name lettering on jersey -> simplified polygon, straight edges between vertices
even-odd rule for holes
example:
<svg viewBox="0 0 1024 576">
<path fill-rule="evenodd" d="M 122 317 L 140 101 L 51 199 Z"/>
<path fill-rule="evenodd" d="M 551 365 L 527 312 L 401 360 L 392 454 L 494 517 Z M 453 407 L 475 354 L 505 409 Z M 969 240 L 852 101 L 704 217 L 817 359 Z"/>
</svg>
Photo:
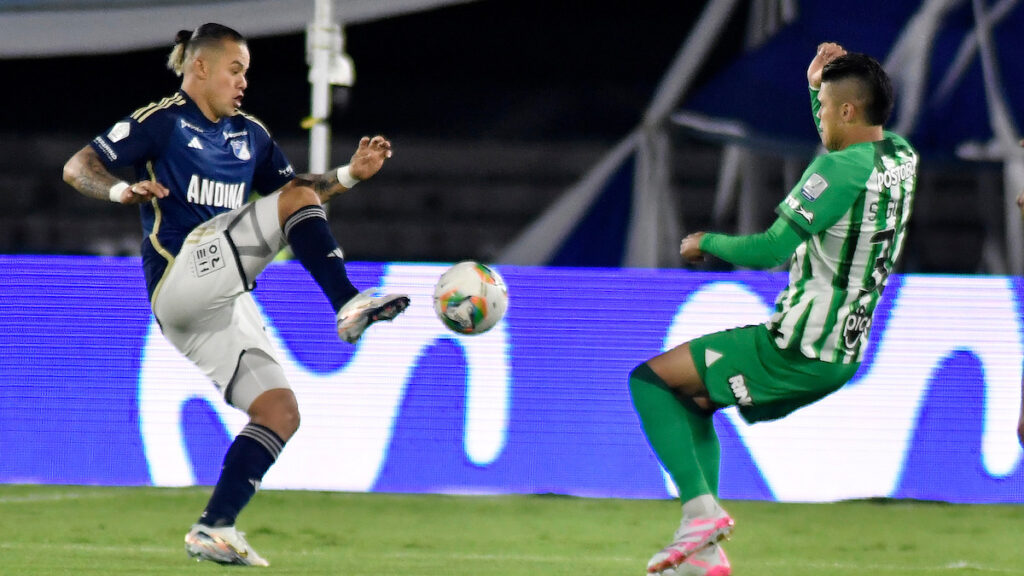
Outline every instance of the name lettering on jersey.
<svg viewBox="0 0 1024 576">
<path fill-rule="evenodd" d="M 180 119 L 180 124 L 182 128 L 187 128 L 197 132 L 204 132 L 201 128 L 189 122 L 184 119 Z"/>
<path fill-rule="evenodd" d="M 807 180 L 800 191 L 803 197 L 812 202 L 816 200 L 820 195 L 829 186 L 828 182 L 820 175 L 814 172 Z"/>
<path fill-rule="evenodd" d="M 245 196 L 245 183 L 225 183 L 198 177 L 194 173 L 189 182 L 186 198 L 188 202 L 196 204 L 233 209 L 241 207 Z"/>
<path fill-rule="evenodd" d="M 118 158 L 117 154 L 109 144 L 105 141 L 103 137 L 97 136 L 93 141 L 102 151 L 110 161 L 114 161 Z"/>
<path fill-rule="evenodd" d="M 785 199 L 785 203 L 794 210 L 794 212 L 804 218 L 809 224 L 813 222 L 814 214 L 802 206 L 795 198 L 789 196 Z"/>
<path fill-rule="evenodd" d="M 230 143 L 233 154 L 239 159 L 245 161 L 251 159 L 251 154 L 248 147 L 248 140 L 232 140 Z"/>
<path fill-rule="evenodd" d="M 203 150 L 203 147 L 197 136 L 194 136 L 188 144 L 188 148 Z"/>
<path fill-rule="evenodd" d="M 130 123 L 126 121 L 116 122 L 107 135 L 107 137 L 111 143 L 116 143 L 128 136 L 130 133 Z"/>
<path fill-rule="evenodd" d="M 869 207 L 869 214 L 868 219 L 873 222 L 877 220 L 879 209 L 879 202 L 876 201 L 871 203 Z M 897 206 L 895 202 L 889 201 L 886 206 L 884 217 L 886 221 L 890 220 L 894 216 Z"/>
<path fill-rule="evenodd" d="M 740 374 L 736 374 L 728 379 L 732 392 L 737 400 L 737 403 L 741 406 L 749 406 L 753 404 L 753 401 L 746 386 L 744 377 Z"/>
<path fill-rule="evenodd" d="M 897 166 L 890 168 L 883 172 L 878 173 L 878 184 L 880 188 L 890 188 L 898 186 L 904 181 L 914 177 L 916 173 L 916 161 L 912 159 Z"/>
<path fill-rule="evenodd" d="M 247 130 L 243 130 L 236 132 L 228 132 L 226 131 L 222 133 L 226 141 L 232 138 L 249 135 Z"/>
</svg>

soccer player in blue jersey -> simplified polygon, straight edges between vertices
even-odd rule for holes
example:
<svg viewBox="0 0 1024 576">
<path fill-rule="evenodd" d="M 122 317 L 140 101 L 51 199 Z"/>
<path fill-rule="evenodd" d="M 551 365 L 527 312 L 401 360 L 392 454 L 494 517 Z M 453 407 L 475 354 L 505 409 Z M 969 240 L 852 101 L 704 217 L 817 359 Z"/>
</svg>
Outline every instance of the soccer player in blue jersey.
<svg viewBox="0 0 1024 576">
<path fill-rule="evenodd" d="M 250 56 L 244 36 L 223 25 L 208 22 L 194 31 L 179 31 L 167 66 L 182 78 L 180 91 L 135 111 L 76 153 L 64 166 L 64 179 L 85 196 L 139 206 L 144 233 L 142 260 L 152 310 L 165 336 L 212 380 L 228 402 L 251 417 L 227 451 L 219 480 L 201 517 L 184 538 L 187 554 L 219 563 L 268 566 L 235 528 L 235 519 L 254 494 L 261 481 L 299 425 L 299 411 L 251 294 L 256 278 L 286 244 L 323 290 L 335 311 L 339 338 L 354 344 L 371 322 L 393 319 L 410 304 L 407 295 L 372 296 L 372 289 L 360 293 L 347 278 L 342 252 L 330 232 L 322 203 L 377 173 L 392 153 L 390 141 L 381 136 L 362 138 L 349 164 L 324 175 L 298 175 L 262 123 L 240 110 L 246 87 Z M 124 182 L 109 171 L 121 167 L 134 168 L 134 183 Z"/>
</svg>

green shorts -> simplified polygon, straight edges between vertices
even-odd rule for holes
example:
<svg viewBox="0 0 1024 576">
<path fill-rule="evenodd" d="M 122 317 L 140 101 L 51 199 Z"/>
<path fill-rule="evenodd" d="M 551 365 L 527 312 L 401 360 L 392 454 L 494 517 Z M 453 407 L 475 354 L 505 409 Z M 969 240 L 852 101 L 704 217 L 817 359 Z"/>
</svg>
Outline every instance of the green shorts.
<svg viewBox="0 0 1024 576">
<path fill-rule="evenodd" d="M 743 418 L 750 423 L 781 418 L 801 407 L 808 405 L 839 389 L 854 376 L 860 363 L 838 364 L 808 358 L 797 350 L 780 350 L 774 343 L 765 325 L 761 324 L 712 333 L 690 341 L 690 350 L 697 369 L 713 402 L 721 406 L 736 405 Z"/>
</svg>

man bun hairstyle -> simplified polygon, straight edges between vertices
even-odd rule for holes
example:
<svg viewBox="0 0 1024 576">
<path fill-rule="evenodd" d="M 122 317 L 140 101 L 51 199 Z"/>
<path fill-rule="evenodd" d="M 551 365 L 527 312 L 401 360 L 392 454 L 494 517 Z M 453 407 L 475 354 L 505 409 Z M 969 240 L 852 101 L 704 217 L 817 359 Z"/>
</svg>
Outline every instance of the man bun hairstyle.
<svg viewBox="0 0 1024 576">
<path fill-rule="evenodd" d="M 179 30 L 175 36 L 174 46 L 167 60 L 167 67 L 179 77 L 184 73 L 186 62 L 193 58 L 200 48 L 217 44 L 224 40 L 229 40 L 239 43 L 246 43 L 245 38 L 237 31 L 229 27 L 215 23 L 206 23 L 193 31 L 187 30 Z"/>
<path fill-rule="evenodd" d="M 848 79 L 852 79 L 858 82 L 864 103 L 865 120 L 871 125 L 883 125 L 887 123 L 892 112 L 894 104 L 893 88 L 890 79 L 879 62 L 872 57 L 861 53 L 847 53 L 826 64 L 822 72 L 822 82 L 837 82 Z"/>
</svg>

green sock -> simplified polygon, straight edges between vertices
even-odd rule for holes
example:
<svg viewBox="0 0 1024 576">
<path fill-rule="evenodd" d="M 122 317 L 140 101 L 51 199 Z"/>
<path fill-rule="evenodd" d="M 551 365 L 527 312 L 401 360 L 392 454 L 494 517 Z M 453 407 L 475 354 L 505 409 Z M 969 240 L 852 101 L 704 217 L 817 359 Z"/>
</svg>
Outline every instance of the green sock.
<svg viewBox="0 0 1024 576">
<path fill-rule="evenodd" d="M 692 402 L 675 394 L 645 362 L 632 371 L 629 382 L 632 399 L 649 443 L 678 488 L 680 501 L 685 502 L 695 497 L 706 494 L 717 495 L 720 455 L 720 447 L 711 416 L 702 413 Z"/>
</svg>

